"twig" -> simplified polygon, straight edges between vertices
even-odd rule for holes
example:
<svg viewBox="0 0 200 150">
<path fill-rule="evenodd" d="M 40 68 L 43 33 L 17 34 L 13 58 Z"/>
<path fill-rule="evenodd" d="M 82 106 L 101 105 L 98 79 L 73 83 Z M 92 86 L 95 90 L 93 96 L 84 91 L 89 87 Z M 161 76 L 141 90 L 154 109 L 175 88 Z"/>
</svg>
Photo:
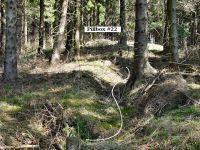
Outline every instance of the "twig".
<svg viewBox="0 0 200 150">
<path fill-rule="evenodd" d="M 151 83 L 152 84 L 147 85 L 144 91 L 145 93 L 143 94 L 147 93 L 148 90 L 153 86 L 156 81 L 156 80 L 160 77 L 161 73 L 162 75 L 165 70 L 164 68 L 163 70 L 159 72 L 159 73 L 154 79 Z"/>
<path fill-rule="evenodd" d="M 165 69 L 161 70 L 151 83 L 147 83 L 144 88 L 143 87 L 141 91 L 138 91 L 137 95 L 132 99 L 136 99 L 143 95 L 147 93 L 147 91 L 149 91 L 154 84 L 155 86 L 155 83 L 160 76 L 161 75 L 165 72 Z"/>
</svg>

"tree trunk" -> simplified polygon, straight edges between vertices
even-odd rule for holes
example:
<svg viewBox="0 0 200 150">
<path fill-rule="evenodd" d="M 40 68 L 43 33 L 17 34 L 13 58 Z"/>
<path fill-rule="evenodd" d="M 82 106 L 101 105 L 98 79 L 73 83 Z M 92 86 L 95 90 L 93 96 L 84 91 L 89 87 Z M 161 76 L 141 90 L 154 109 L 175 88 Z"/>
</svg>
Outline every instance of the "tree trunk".
<svg viewBox="0 0 200 150">
<path fill-rule="evenodd" d="M 132 72 L 130 77 L 127 83 L 127 86 L 129 89 L 133 87 L 135 83 L 135 81 L 140 79 L 143 77 L 145 70 L 149 72 L 150 73 L 156 73 L 156 70 L 149 64 L 147 54 L 147 0 L 136 0 L 135 7 L 135 17 L 136 15 L 135 24 L 135 33 L 134 52 L 134 60 Z"/>
<path fill-rule="evenodd" d="M 69 51 L 70 53 L 73 45 L 73 33 L 74 35 L 73 28 L 73 22 L 74 21 L 70 22 L 69 23 L 67 26 L 67 36 L 65 48 L 65 53 L 68 54 L 69 54 Z"/>
<path fill-rule="evenodd" d="M 51 24 L 47 22 L 45 22 L 45 34 L 44 47 L 46 48 L 47 47 L 51 47 Z"/>
<path fill-rule="evenodd" d="M 121 32 L 120 37 L 119 44 L 122 45 L 126 46 L 127 44 L 126 28 L 126 11 L 125 0 L 120 0 L 120 20 Z"/>
<path fill-rule="evenodd" d="M 168 11 L 169 31 L 169 47 L 170 51 L 172 54 L 171 59 L 176 62 L 178 62 L 179 58 L 178 53 L 178 36 L 177 31 L 176 16 L 176 0 L 168 0 L 167 3 Z"/>
<path fill-rule="evenodd" d="M 64 36 L 65 28 L 66 20 L 68 5 L 69 0 L 64 0 L 62 5 L 61 14 L 59 22 L 59 25 L 58 30 L 55 37 L 53 48 L 53 53 L 51 61 L 51 64 L 53 64 L 57 63 L 60 59 L 60 51 L 62 47 L 64 44 Z"/>
<path fill-rule="evenodd" d="M 72 4 L 71 4 L 68 10 L 71 15 L 70 15 L 67 25 L 67 37 L 65 47 L 65 54 L 68 55 L 70 53 L 73 46 L 73 42 L 74 28 L 73 30 L 74 25 L 74 21 L 75 17 L 73 13 L 74 12 L 74 8 Z M 67 60 L 68 62 L 68 57 Z"/>
<path fill-rule="evenodd" d="M 197 38 L 198 52 L 199 57 L 200 55 L 200 18 L 198 18 L 197 21 Z M 198 16 L 200 16 L 200 2 L 196 5 L 197 15 Z M 199 63 L 200 65 L 200 60 Z"/>
<path fill-rule="evenodd" d="M 45 28 L 44 17 L 44 13 L 45 9 L 44 0 L 40 0 L 40 16 L 39 31 L 39 41 L 38 54 L 42 54 L 44 52 L 42 52 L 44 48 L 44 40 Z"/>
<path fill-rule="evenodd" d="M 164 16 L 164 22 L 163 20 L 164 24 L 163 39 L 163 51 L 165 55 L 168 55 L 170 53 L 169 48 L 169 42 L 168 27 L 168 23 L 169 25 L 168 21 L 168 17 L 167 12 L 168 12 L 168 8 L 166 4 L 167 4 L 166 0 L 164 0 L 164 14 L 165 18 Z"/>
<path fill-rule="evenodd" d="M 16 27 L 17 19 L 17 1 L 15 0 L 7 0 L 6 19 L 6 47 L 5 52 L 4 69 L 4 76 L 3 74 L 4 80 L 9 81 L 15 81 L 17 77 L 17 48 L 16 44 L 17 40 L 16 41 L 17 36 L 16 33 L 17 25 Z"/>
<path fill-rule="evenodd" d="M 22 40 L 23 34 L 22 35 L 23 27 L 23 22 L 22 24 L 23 18 L 23 0 L 17 0 L 17 52 L 20 54 L 22 50 L 23 46 Z"/>
<path fill-rule="evenodd" d="M 37 27 L 36 20 L 36 16 L 33 16 L 33 19 L 31 25 L 31 33 L 30 42 L 33 44 L 31 44 L 35 50 L 36 46 L 37 42 L 36 44 L 37 38 L 37 30 L 36 25 Z"/>
<path fill-rule="evenodd" d="M 79 59 L 80 55 L 80 6 L 81 2 L 80 0 L 76 0 L 76 13 L 75 28 L 75 41 L 74 45 L 75 43 L 74 47 L 75 55 L 76 59 Z"/>
<path fill-rule="evenodd" d="M 191 31 L 191 45 L 196 46 L 197 42 L 197 35 L 198 23 L 197 10 L 195 11 L 197 12 L 192 12 L 191 18 L 192 16 L 191 29 L 190 28 Z"/>
<path fill-rule="evenodd" d="M 27 20 L 26 7 L 26 0 L 24 0 L 23 13 L 23 25 L 24 39 L 24 47 L 26 48 L 28 44 L 28 24 Z"/>
<path fill-rule="evenodd" d="M 92 14 L 93 18 L 92 20 L 93 22 L 93 26 L 97 26 L 97 7 L 95 4 L 95 8 L 94 6 L 92 13 L 94 14 Z M 97 34 L 95 31 L 93 34 L 93 40 L 97 39 Z M 96 1 L 95 2 L 96 4 Z M 81 16 L 81 13 L 80 14 Z"/>
<path fill-rule="evenodd" d="M 136 0 L 135 7 L 135 14 L 136 18 L 135 23 L 135 35 L 134 52 L 134 61 L 133 68 L 134 68 L 130 78 L 129 79 L 127 83 L 130 88 L 134 86 L 136 80 L 141 78 L 143 76 L 144 70 L 145 56 L 145 52 L 147 48 L 147 29 L 146 31 L 147 23 L 147 1 L 145 0 Z"/>
<path fill-rule="evenodd" d="M 5 1 L 3 0 L 1 0 L 0 10 L 1 16 L 0 17 L 1 21 L 0 25 L 1 23 L 0 37 L 0 53 L 4 53 L 5 45 Z"/>
<path fill-rule="evenodd" d="M 84 4 L 83 0 L 81 0 L 81 7 L 82 5 L 81 10 L 81 24 L 82 26 L 86 26 L 86 22 L 84 22 L 84 12 L 85 4 L 84 6 L 85 2 Z M 80 34 L 80 42 L 84 44 L 85 43 L 84 38 L 84 34 L 83 27 Z M 97 20 L 98 22 L 98 17 Z M 98 6 L 97 5 L 97 7 L 98 7 Z M 97 24 L 98 26 L 98 23 Z"/>
</svg>

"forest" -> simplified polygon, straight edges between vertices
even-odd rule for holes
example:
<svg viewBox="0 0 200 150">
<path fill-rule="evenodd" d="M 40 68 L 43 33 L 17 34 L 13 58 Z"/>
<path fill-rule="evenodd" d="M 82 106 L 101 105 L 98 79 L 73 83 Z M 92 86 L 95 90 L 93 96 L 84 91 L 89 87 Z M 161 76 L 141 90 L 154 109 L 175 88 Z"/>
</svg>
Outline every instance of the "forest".
<svg viewBox="0 0 200 150">
<path fill-rule="evenodd" d="M 195 0 L 0 0 L 0 150 L 49 150 L 161 150 L 200 150 L 200 0 Z M 120 32 L 84 32 L 85 27 L 98 28 L 96 27 L 121 28 Z"/>
</svg>

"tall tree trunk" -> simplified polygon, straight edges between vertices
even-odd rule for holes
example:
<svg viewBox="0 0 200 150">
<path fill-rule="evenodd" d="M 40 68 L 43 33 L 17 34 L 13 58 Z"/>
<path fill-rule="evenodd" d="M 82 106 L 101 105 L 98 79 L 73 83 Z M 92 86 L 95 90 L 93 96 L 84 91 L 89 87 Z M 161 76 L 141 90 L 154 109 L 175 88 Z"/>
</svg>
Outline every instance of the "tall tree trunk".
<svg viewBox="0 0 200 150">
<path fill-rule="evenodd" d="M 198 24 L 197 12 L 192 12 L 191 18 L 192 17 L 191 27 L 190 31 L 191 29 L 191 45 L 194 45 L 194 47 L 197 43 L 196 44 L 197 40 L 197 32 L 198 26 L 197 28 Z"/>
<path fill-rule="evenodd" d="M 85 4 L 84 6 L 85 2 L 84 4 L 83 0 L 81 0 L 81 7 L 82 5 L 81 10 L 81 24 L 82 26 L 86 26 L 86 23 L 84 21 L 84 12 Z M 83 27 L 80 34 L 80 42 L 84 44 L 85 43 L 84 38 L 84 34 Z M 98 20 L 98 19 L 97 18 L 97 20 Z M 98 26 L 98 23 L 97 24 Z"/>
<path fill-rule="evenodd" d="M 50 27 L 51 29 L 51 24 L 50 24 L 47 22 L 45 22 L 45 34 L 44 47 L 48 47 L 52 44 L 50 44 L 51 40 L 50 42 L 51 38 L 50 40 L 51 36 L 50 33 L 51 35 L 51 31 Z"/>
<path fill-rule="evenodd" d="M 76 0 L 76 13 L 75 28 L 75 44 L 74 42 L 75 46 L 74 44 L 75 55 L 76 59 L 79 59 L 80 55 L 80 6 L 81 2 L 80 0 Z"/>
<path fill-rule="evenodd" d="M 126 47 L 127 43 L 126 28 L 126 9 L 125 0 L 120 0 L 120 21 L 121 31 L 119 43 L 121 45 L 125 45 Z"/>
<path fill-rule="evenodd" d="M 133 67 L 130 78 L 129 79 L 127 83 L 127 86 L 129 89 L 133 87 L 136 81 L 137 80 L 141 79 L 146 71 L 148 72 L 146 73 L 156 73 L 156 70 L 149 64 L 147 54 L 147 0 L 136 0 L 135 7 L 135 14 L 136 18 L 135 21 L 135 33 L 134 52 L 134 60 Z"/>
<path fill-rule="evenodd" d="M 169 26 L 168 28 L 169 25 L 167 11 L 168 13 L 168 8 L 166 4 L 167 4 L 167 0 L 164 0 L 163 4 L 164 2 L 164 14 L 165 18 L 164 16 L 164 22 L 163 20 L 164 24 L 163 39 L 163 50 L 164 54 L 168 55 L 170 53 L 169 48 L 169 37 L 168 33 L 169 29 L 168 31 Z"/>
<path fill-rule="evenodd" d="M 16 80 L 17 76 L 17 48 L 16 44 L 17 40 L 16 41 L 17 36 L 16 33 L 17 25 L 16 27 L 17 19 L 17 1 L 15 0 L 7 0 L 6 15 L 6 47 L 5 51 L 4 68 L 4 75 L 3 73 L 4 80 L 8 81 L 12 81 Z"/>
<path fill-rule="evenodd" d="M 93 22 L 93 26 L 97 26 L 97 7 L 95 4 L 95 8 L 94 6 L 92 13 L 94 14 L 92 14 L 93 16 L 92 20 Z M 97 37 L 97 33 L 95 31 L 93 34 L 93 39 L 94 41 Z M 95 3 L 96 3 L 96 2 L 95 1 Z M 80 14 L 81 16 L 81 13 Z"/>
<path fill-rule="evenodd" d="M 36 20 L 36 16 L 33 16 L 33 19 L 31 25 L 31 32 L 30 36 L 31 34 L 30 41 L 31 42 L 34 49 L 36 48 L 36 46 L 37 42 L 36 44 L 37 38 L 37 27 Z"/>
<path fill-rule="evenodd" d="M 22 50 L 23 46 L 22 40 L 23 34 L 22 35 L 23 27 L 23 23 L 22 25 L 23 19 L 23 0 L 17 0 L 17 52 L 20 54 Z"/>
<path fill-rule="evenodd" d="M 53 49 L 53 53 L 51 61 L 51 64 L 53 64 L 57 63 L 60 59 L 60 51 L 62 47 L 64 44 L 64 34 L 65 30 L 66 20 L 68 5 L 69 0 L 64 0 L 62 5 L 61 14 L 59 22 L 58 30 L 55 37 L 54 42 Z"/>
<path fill-rule="evenodd" d="M 23 25 L 24 39 L 24 47 L 26 48 L 28 44 L 28 27 L 27 16 L 26 11 L 27 13 L 26 8 L 26 0 L 24 0 L 23 13 Z"/>
<path fill-rule="evenodd" d="M 73 42 L 74 28 L 74 22 L 75 16 L 73 12 L 74 12 L 74 8 L 73 6 L 75 5 L 71 4 L 70 5 L 68 9 L 68 11 L 70 15 L 68 19 L 67 28 L 67 37 L 65 47 L 65 54 L 68 55 L 70 53 L 73 46 Z M 68 57 L 67 60 L 68 62 Z"/>
<path fill-rule="evenodd" d="M 45 28 L 44 17 L 44 13 L 45 9 L 44 0 L 40 0 L 40 16 L 39 31 L 39 41 L 38 54 L 42 54 L 42 52 L 44 48 L 44 40 Z"/>
<path fill-rule="evenodd" d="M 0 10 L 1 16 L 0 15 L 1 23 L 0 21 L 1 26 L 0 33 L 0 53 L 4 53 L 5 45 L 5 1 L 3 0 L 1 0 Z"/>
<path fill-rule="evenodd" d="M 73 21 L 70 21 L 67 26 L 67 36 L 65 48 L 65 54 L 69 54 L 70 53 L 73 46 L 73 33 L 74 35 L 73 28 Z"/>
<path fill-rule="evenodd" d="M 53 46 L 53 24 L 51 24 L 50 27 L 50 44 L 52 48 Z"/>
<path fill-rule="evenodd" d="M 199 19 L 200 13 L 200 2 L 198 2 L 196 6 L 196 11 L 197 15 L 196 13 L 197 19 L 197 42 L 198 54 L 200 57 L 200 17 Z M 200 60 L 199 63 L 200 65 Z"/>
<path fill-rule="evenodd" d="M 130 78 L 129 79 L 127 83 L 130 88 L 134 86 L 136 80 L 141 78 L 142 77 L 144 72 L 145 56 L 145 52 L 147 48 L 147 29 L 146 31 L 147 23 L 147 1 L 145 0 L 136 0 L 135 7 L 135 14 L 136 18 L 135 23 L 135 35 L 134 52 L 134 61 L 133 68 L 134 68 Z"/>
<path fill-rule="evenodd" d="M 172 54 L 172 60 L 176 62 L 178 62 L 179 58 L 178 53 L 178 36 L 177 31 L 176 16 L 176 0 L 168 0 L 167 3 L 168 11 L 169 31 L 169 48 Z"/>
</svg>

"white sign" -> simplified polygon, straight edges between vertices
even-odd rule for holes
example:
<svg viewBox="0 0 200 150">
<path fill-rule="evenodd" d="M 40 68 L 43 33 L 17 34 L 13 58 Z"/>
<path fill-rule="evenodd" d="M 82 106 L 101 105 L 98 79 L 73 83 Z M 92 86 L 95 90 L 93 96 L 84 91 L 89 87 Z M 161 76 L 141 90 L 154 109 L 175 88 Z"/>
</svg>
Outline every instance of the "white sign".
<svg viewBox="0 0 200 150">
<path fill-rule="evenodd" d="M 121 27 L 111 26 L 88 26 L 84 27 L 84 32 L 121 32 Z"/>
</svg>

